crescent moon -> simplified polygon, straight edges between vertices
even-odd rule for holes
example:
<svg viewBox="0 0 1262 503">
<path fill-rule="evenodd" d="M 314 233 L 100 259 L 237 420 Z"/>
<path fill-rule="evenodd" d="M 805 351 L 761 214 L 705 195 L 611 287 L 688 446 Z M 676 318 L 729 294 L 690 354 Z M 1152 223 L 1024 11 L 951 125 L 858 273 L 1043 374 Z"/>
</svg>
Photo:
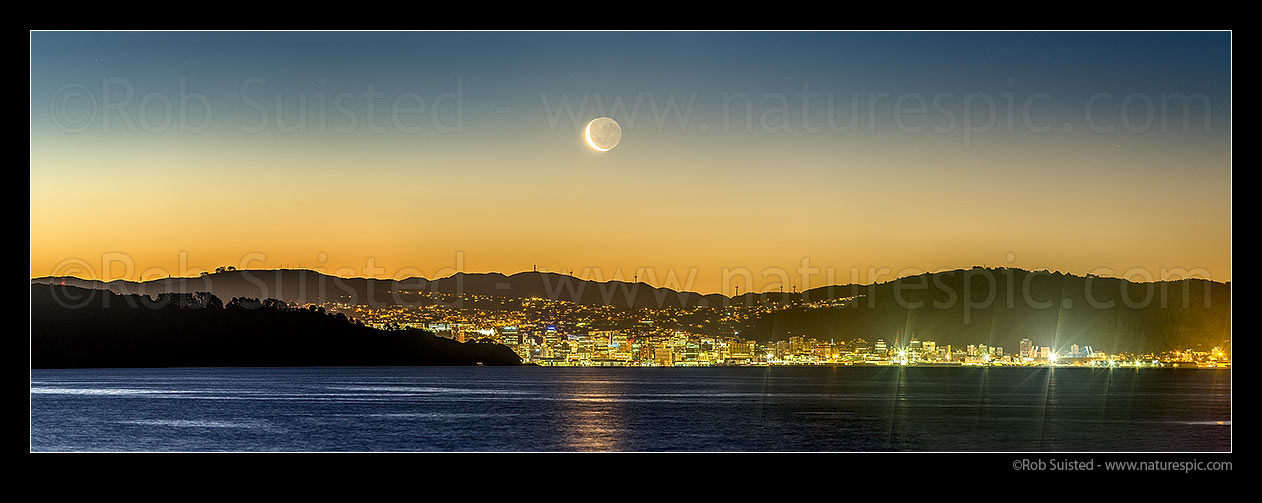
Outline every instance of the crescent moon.
<svg viewBox="0 0 1262 503">
<path fill-rule="evenodd" d="M 593 122 L 596 122 L 593 120 L 588 123 L 585 129 L 584 137 L 589 146 L 595 150 L 603 152 L 611 150 L 612 147 L 608 148 L 602 148 L 597 145 L 592 139 L 590 129 Z"/>
</svg>

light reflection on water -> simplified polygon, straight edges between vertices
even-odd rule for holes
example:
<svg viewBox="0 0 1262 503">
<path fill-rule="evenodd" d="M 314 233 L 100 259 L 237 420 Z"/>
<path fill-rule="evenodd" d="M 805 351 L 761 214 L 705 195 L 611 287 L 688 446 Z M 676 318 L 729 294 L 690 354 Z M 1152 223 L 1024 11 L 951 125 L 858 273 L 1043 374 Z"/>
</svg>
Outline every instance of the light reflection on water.
<svg viewBox="0 0 1262 503">
<path fill-rule="evenodd" d="M 567 388 L 566 394 L 560 397 L 564 403 L 560 416 L 565 420 L 558 424 L 558 434 L 563 438 L 569 450 L 584 451 L 622 451 L 621 442 L 627 433 L 621 405 L 623 401 L 619 390 L 626 388 L 624 383 L 613 380 L 603 380 L 597 379 L 571 383 Z"/>
</svg>

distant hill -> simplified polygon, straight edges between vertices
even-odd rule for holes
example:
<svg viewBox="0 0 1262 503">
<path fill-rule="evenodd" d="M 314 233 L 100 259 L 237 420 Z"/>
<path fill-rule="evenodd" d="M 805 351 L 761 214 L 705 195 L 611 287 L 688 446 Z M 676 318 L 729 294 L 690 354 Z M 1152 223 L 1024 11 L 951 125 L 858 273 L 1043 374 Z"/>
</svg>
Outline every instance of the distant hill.
<svg viewBox="0 0 1262 503">
<path fill-rule="evenodd" d="M 1112 353 L 1132 352 L 1143 353 L 1188 348 L 1231 347 L 1231 284 L 1198 279 L 1137 283 L 1118 278 L 1084 277 L 1044 271 L 975 268 L 917 275 L 882 284 L 827 287 L 802 292 L 803 299 L 825 299 L 863 295 L 843 307 L 827 309 L 788 309 L 757 320 L 746 330 L 757 337 L 783 340 L 792 335 L 829 334 L 841 341 L 861 336 L 871 342 L 878 337 L 906 345 L 911 337 L 959 346 L 981 343 L 1003 347 L 1008 352 L 1018 350 L 1020 341 L 1027 338 L 1037 345 L 1064 350 L 1074 344 Z"/>
<path fill-rule="evenodd" d="M 782 309 L 736 326 L 741 336 L 767 342 L 804 334 L 819 339 L 898 339 L 905 344 L 910 337 L 958 346 L 981 343 L 1014 350 L 1021 339 L 1030 338 L 1034 344 L 1068 348 L 1073 343 L 1111 352 L 1142 352 L 1230 344 L 1230 284 L 1197 279 L 1137 283 L 1117 278 L 1085 277 L 1046 271 L 981 267 L 923 274 L 877 284 L 828 286 L 797 293 L 750 293 L 734 297 L 717 294 L 705 295 L 618 281 L 597 282 L 555 273 L 525 272 L 509 275 L 494 273 L 461 273 L 441 279 L 409 278 L 400 281 L 335 277 L 308 270 L 245 270 L 216 273 L 197 278 L 167 278 L 140 283 L 127 281 L 102 282 L 60 277 L 35 278 L 31 283 L 71 285 L 131 294 L 157 295 L 161 293 L 207 291 L 221 297 L 272 297 L 300 304 L 334 301 L 371 306 L 418 305 L 424 301 L 417 291 L 523 298 L 538 297 L 590 304 L 642 308 L 690 306 L 769 305 L 793 302 L 813 302 L 859 297 L 842 307 Z"/>
<path fill-rule="evenodd" d="M 216 296 L 205 293 L 180 293 L 155 296 L 119 295 L 103 290 L 37 284 L 31 286 L 31 368 L 201 367 L 206 366 L 312 366 L 429 365 L 519 365 L 521 359 L 508 348 L 499 344 L 462 343 L 418 330 L 383 331 L 358 324 L 341 315 L 330 315 L 321 311 L 287 308 L 280 302 L 251 299 L 234 299 L 225 304 Z"/>
</svg>

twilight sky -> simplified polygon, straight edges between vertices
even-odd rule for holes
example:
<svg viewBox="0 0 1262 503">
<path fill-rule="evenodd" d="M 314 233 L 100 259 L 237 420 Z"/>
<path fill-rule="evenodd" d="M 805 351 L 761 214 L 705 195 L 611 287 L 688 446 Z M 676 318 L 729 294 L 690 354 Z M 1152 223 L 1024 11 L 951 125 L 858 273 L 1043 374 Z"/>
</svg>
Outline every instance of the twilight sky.
<svg viewBox="0 0 1262 503">
<path fill-rule="evenodd" d="M 1186 270 L 1221 281 L 1231 280 L 1230 33 L 579 32 L 321 33 L 34 32 L 31 37 L 31 274 L 135 279 L 192 274 L 219 266 L 304 267 L 347 276 L 442 276 L 455 272 L 571 271 L 592 279 L 632 278 L 707 293 L 758 290 L 886 280 L 906 274 L 986 264 L 1153 280 Z M 580 138 L 586 121 L 607 115 L 622 123 L 623 141 L 610 152 L 594 152 Z"/>
</svg>

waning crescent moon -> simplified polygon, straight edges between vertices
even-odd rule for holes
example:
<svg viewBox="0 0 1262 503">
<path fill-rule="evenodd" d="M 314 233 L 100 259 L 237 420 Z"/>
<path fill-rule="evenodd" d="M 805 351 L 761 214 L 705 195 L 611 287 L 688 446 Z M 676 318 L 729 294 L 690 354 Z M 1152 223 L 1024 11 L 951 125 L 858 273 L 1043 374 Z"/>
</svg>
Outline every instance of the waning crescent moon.
<svg viewBox="0 0 1262 503">
<path fill-rule="evenodd" d="M 596 122 L 593 120 L 588 123 L 585 129 L 584 137 L 589 146 L 594 149 L 603 152 L 608 151 L 612 149 L 612 147 L 608 148 L 602 148 L 597 145 L 592 139 L 590 130 L 593 122 Z"/>
</svg>

